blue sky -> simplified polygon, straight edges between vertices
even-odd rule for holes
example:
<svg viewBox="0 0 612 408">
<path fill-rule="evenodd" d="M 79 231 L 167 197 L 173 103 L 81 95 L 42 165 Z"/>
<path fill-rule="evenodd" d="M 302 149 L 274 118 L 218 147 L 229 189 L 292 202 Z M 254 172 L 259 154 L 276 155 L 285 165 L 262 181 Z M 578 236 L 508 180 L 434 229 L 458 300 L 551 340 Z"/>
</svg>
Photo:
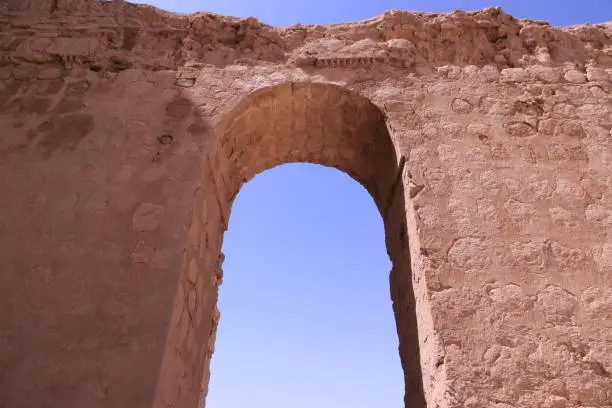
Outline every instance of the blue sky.
<svg viewBox="0 0 612 408">
<path fill-rule="evenodd" d="M 229 229 L 225 236 L 224 249 L 226 256 L 220 299 L 221 319 L 213 362 L 208 408 L 341 408 L 402 407 L 403 380 L 397 348 L 398 344 L 389 296 L 388 275 L 390 264 L 385 250 L 383 224 L 374 203 L 363 187 L 339 170 L 309 164 L 287 164 L 260 174 L 242 188 L 233 207 Z"/>
<path fill-rule="evenodd" d="M 398 343 L 388 290 L 389 261 L 385 250 L 382 221 L 369 194 L 348 176 L 336 170 L 308 164 L 291 164 L 274 168 L 256 177 L 242 188 L 233 207 L 229 230 L 225 236 L 225 277 L 220 300 L 221 318 L 212 370 L 207 408 L 399 408 L 403 406 L 403 380 L 397 348 Z M 401 1 L 319 0 L 298 1 L 284 0 L 157 0 L 149 3 L 168 10 L 183 12 L 203 10 L 243 17 L 254 16 L 267 23 L 277 25 L 333 23 L 366 19 L 391 8 L 430 11 L 470 10 L 499 5 L 517 17 L 546 20 L 555 25 L 568 25 L 612 21 L 612 0 L 498 0 L 494 3 L 477 0 L 454 1 L 432 0 Z"/>
<path fill-rule="evenodd" d="M 165 9 L 180 12 L 209 11 L 241 17 L 253 16 L 268 24 L 283 26 L 297 24 L 325 24 L 366 19 L 379 14 L 388 9 L 396 9 L 426 11 L 476 10 L 492 6 L 500 6 L 507 12 L 517 17 L 548 21 L 555 25 L 568 25 L 603 22 L 612 20 L 612 0 L 496 0 L 492 1 L 482 0 L 380 0 L 376 1 L 352 0 L 198 0 L 139 0 L 134 2 L 152 4 Z"/>
</svg>

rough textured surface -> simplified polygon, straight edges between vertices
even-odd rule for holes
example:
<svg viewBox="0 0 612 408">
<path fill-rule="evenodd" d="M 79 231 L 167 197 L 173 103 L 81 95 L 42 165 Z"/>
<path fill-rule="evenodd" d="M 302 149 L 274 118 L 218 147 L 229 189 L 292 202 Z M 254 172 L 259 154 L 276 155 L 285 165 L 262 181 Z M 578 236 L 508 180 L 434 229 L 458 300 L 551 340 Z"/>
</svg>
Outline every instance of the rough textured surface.
<svg viewBox="0 0 612 408">
<path fill-rule="evenodd" d="M 305 161 L 336 167 L 350 174 L 372 194 L 385 223 L 388 250 L 393 263 L 390 281 L 406 383 L 406 407 L 433 408 L 610 408 L 612 402 L 612 24 L 556 28 L 545 23 L 514 19 L 499 9 L 441 14 L 391 11 L 365 22 L 324 26 L 269 27 L 252 18 L 243 20 L 206 13 L 180 15 L 121 1 L 49 0 L 0 0 L 0 299 L 0 406 L 7 408 L 54 407 L 195 407 L 206 393 L 219 313 L 215 305 L 222 272 L 221 245 L 233 198 L 243 183 L 261 171 L 286 162 Z"/>
</svg>

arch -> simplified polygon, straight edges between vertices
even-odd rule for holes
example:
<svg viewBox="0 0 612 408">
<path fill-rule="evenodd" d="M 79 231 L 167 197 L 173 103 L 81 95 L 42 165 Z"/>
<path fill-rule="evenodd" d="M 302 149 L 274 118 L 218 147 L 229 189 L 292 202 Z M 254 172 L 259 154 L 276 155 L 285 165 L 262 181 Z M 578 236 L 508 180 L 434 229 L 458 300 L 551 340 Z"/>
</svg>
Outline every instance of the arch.
<svg viewBox="0 0 612 408">
<path fill-rule="evenodd" d="M 387 250 L 393 266 L 390 275 L 390 289 L 399 341 L 399 352 L 405 380 L 405 407 L 425 408 L 416 314 L 406 222 L 406 208 L 402 176 L 404 160 L 397 154 L 382 111 L 366 97 L 337 85 L 318 83 L 286 83 L 261 89 L 248 95 L 224 115 L 215 127 L 213 148 L 204 160 L 201 183 L 193 208 L 193 220 L 187 245 L 183 271 L 178 289 L 166 351 L 159 378 L 154 407 L 167 407 L 170 402 L 180 402 L 180 406 L 193 407 L 206 396 L 219 312 L 217 308 L 218 288 L 222 280 L 222 243 L 233 201 L 242 185 L 259 173 L 284 163 L 307 162 L 335 168 L 348 174 L 370 193 L 383 219 Z"/>
<path fill-rule="evenodd" d="M 216 128 L 213 163 L 223 187 L 221 191 L 223 199 L 232 200 L 242 184 L 261 172 L 277 165 L 293 162 L 307 162 L 336 168 L 348 174 L 367 189 L 374 199 L 381 213 L 385 211 L 389 198 L 387 194 L 391 189 L 398 171 L 399 161 L 386 125 L 385 117 L 381 110 L 368 99 L 345 88 L 333 84 L 313 83 L 287 83 L 261 89 L 248 95 L 220 120 Z"/>
</svg>

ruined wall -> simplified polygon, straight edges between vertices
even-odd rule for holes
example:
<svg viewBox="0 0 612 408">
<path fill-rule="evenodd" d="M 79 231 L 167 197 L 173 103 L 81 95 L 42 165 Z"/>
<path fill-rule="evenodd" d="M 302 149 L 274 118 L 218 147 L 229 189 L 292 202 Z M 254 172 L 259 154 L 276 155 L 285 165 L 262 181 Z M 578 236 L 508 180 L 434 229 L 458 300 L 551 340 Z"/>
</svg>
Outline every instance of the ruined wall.
<svg viewBox="0 0 612 408">
<path fill-rule="evenodd" d="M 206 13 L 179 15 L 120 1 L 0 1 L 0 299 L 0 407 L 190 407 L 205 393 L 219 312 L 215 305 L 222 274 L 221 244 L 235 192 L 257 172 L 288 161 L 307 161 L 338 167 L 370 190 L 385 221 L 388 251 L 393 262 L 390 281 L 407 389 L 406 406 L 527 408 L 611 407 L 612 399 L 612 24 L 557 28 L 541 22 L 514 19 L 499 9 L 441 14 L 391 11 L 362 23 L 276 29 L 252 19 L 241 20 Z"/>
</svg>

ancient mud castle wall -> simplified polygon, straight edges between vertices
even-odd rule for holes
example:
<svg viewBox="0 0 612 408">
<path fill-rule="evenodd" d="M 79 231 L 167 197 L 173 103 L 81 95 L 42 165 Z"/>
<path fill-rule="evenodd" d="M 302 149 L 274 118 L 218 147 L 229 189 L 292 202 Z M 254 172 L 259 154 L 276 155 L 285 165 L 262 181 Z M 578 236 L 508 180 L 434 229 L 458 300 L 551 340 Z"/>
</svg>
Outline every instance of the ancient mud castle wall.
<svg viewBox="0 0 612 408">
<path fill-rule="evenodd" d="M 326 26 L 269 27 L 253 19 L 242 20 L 205 13 L 181 15 L 119 1 L 51 0 L 2 0 L 0 8 L 0 407 L 195 407 L 206 392 L 218 314 L 215 304 L 222 273 L 221 243 L 233 198 L 242 184 L 259 172 L 284 162 L 305 161 L 336 167 L 350 174 L 371 193 L 385 223 L 388 250 L 393 263 L 390 281 L 405 376 L 407 407 L 526 408 L 612 407 L 612 23 L 556 29 L 543 22 L 518 20 L 498 9 L 440 14 L 393 11 L 364 22 Z"/>
</svg>

